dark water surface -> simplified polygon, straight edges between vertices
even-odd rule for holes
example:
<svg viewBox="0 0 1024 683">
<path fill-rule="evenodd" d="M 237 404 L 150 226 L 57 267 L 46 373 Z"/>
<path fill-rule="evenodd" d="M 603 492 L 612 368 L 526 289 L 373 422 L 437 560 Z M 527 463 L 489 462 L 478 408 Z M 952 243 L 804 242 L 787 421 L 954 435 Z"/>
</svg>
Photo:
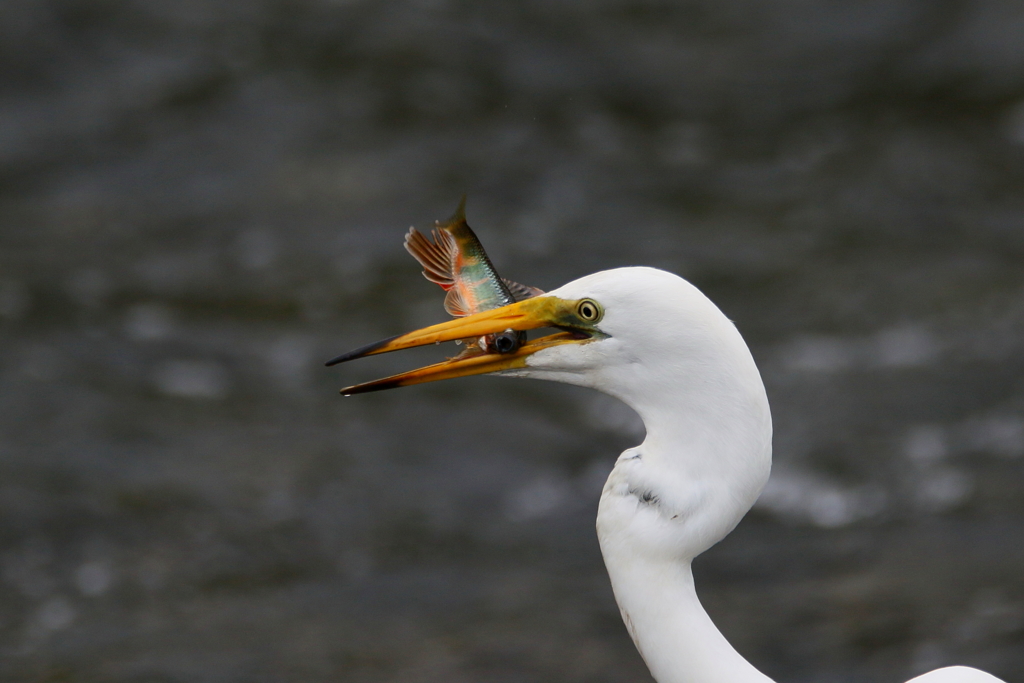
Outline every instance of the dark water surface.
<svg viewBox="0 0 1024 683">
<path fill-rule="evenodd" d="M 469 218 L 503 276 L 547 289 L 601 268 L 644 263 L 691 278 L 738 324 L 762 369 L 774 410 L 776 466 L 765 496 L 733 535 L 696 562 L 698 587 L 710 613 L 742 653 L 779 681 L 899 681 L 942 663 L 971 663 L 1018 682 L 1024 665 L 1024 5 L 1011 1 L 445 2 L 3 0 L 0 20 L 0 678 L 13 681 L 293 681 L 412 682 L 648 680 L 616 611 L 592 528 L 599 489 L 618 452 L 643 438 L 635 416 L 609 398 L 562 386 L 481 377 L 343 400 L 336 389 L 439 357 L 436 348 L 324 370 L 323 360 L 363 343 L 443 319 L 442 296 L 400 246 L 405 229 L 448 216 L 466 191 Z"/>
</svg>

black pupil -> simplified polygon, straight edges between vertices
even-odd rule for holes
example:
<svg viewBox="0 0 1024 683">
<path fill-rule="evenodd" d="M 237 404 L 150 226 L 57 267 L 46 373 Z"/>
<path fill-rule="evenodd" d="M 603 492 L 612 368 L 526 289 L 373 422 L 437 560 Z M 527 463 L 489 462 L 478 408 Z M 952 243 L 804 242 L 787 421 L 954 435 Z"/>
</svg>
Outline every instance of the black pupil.
<svg viewBox="0 0 1024 683">
<path fill-rule="evenodd" d="M 586 319 L 592 318 L 594 313 L 592 306 L 588 304 L 584 304 L 581 309 L 582 317 Z"/>
</svg>

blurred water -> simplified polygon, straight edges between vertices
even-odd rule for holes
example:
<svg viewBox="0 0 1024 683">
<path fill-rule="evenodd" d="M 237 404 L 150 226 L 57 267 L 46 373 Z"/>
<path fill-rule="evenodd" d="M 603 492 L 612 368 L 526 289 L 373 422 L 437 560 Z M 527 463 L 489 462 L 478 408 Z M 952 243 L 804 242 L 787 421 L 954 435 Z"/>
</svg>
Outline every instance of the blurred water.
<svg viewBox="0 0 1024 683">
<path fill-rule="evenodd" d="M 335 395 L 339 386 L 406 368 L 437 353 L 375 359 L 328 371 L 321 361 L 359 344 L 445 318 L 439 294 L 400 247 L 404 230 L 447 216 L 467 191 L 469 219 L 504 276 L 547 289 L 603 267 L 654 264 L 691 278 L 739 325 L 763 370 L 776 421 L 776 471 L 762 501 L 731 537 L 696 563 L 706 607 L 741 652 L 772 676 L 789 681 L 898 680 L 948 662 L 975 664 L 1013 681 L 1024 664 L 1024 193 L 1024 14 L 1018 2 L 679 2 L 518 3 L 269 1 L 240 4 L 5 0 L 0 6 L 0 590 L 0 673 L 11 681 L 617 681 L 647 676 L 616 613 L 592 530 L 598 492 L 616 454 L 642 437 L 635 416 L 612 400 L 568 387 L 482 378 L 348 399 Z"/>
</svg>

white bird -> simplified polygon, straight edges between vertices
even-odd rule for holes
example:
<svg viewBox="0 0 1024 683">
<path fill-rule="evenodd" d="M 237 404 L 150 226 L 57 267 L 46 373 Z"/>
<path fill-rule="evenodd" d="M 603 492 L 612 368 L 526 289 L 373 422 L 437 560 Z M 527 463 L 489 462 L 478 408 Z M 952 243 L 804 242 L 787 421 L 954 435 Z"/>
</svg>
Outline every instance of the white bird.
<svg viewBox="0 0 1024 683">
<path fill-rule="evenodd" d="M 753 359 L 738 330 L 712 302 L 695 287 L 676 275 L 652 268 L 630 267 L 595 273 L 534 298 L 454 320 L 372 344 L 334 359 L 330 364 L 387 351 L 508 331 L 554 328 L 560 331 L 501 353 L 493 352 L 460 357 L 395 376 L 343 389 L 345 395 L 486 372 L 550 380 L 594 388 L 622 400 L 641 416 L 648 432 L 643 444 L 621 453 L 604 487 L 596 520 L 600 545 L 623 622 L 657 683 L 763 683 L 772 681 L 742 657 L 716 628 L 695 594 L 691 560 L 725 537 L 752 506 L 770 475 L 772 423 L 765 389 Z M 968 667 L 947 667 L 913 678 L 913 683 L 1000 683 L 994 676 Z"/>
</svg>

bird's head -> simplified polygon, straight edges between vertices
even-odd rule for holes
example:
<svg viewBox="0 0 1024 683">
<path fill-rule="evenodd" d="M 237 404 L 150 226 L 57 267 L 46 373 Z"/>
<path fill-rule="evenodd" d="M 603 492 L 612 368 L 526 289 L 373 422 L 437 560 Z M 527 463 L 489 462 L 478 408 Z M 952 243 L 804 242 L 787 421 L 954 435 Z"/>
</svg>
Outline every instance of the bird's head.
<svg viewBox="0 0 1024 683">
<path fill-rule="evenodd" d="M 635 406 L 645 395 L 657 395 L 659 385 L 688 377 L 699 391 L 702 383 L 719 382 L 738 372 L 761 383 L 748 350 L 732 323 L 698 290 L 680 277 L 654 268 L 628 267 L 595 273 L 534 298 L 439 324 L 371 344 L 335 358 L 328 365 L 376 354 L 442 342 L 493 335 L 496 343 L 485 348 L 473 348 L 451 359 L 394 376 L 341 389 L 347 395 L 464 376 L 489 373 L 540 378 L 596 388 L 616 396 Z M 524 342 L 520 333 L 545 328 L 554 332 Z"/>
<path fill-rule="evenodd" d="M 647 429 L 645 470 L 655 473 L 663 494 L 675 489 L 664 484 L 675 476 L 680 490 L 691 490 L 686 481 L 699 481 L 700 500 L 693 504 L 709 521 L 699 522 L 695 516 L 685 525 L 672 525 L 667 537 L 655 534 L 649 548 L 699 553 L 728 533 L 754 501 L 768 477 L 771 460 L 771 417 L 765 390 L 751 354 L 735 326 L 697 288 L 676 275 L 652 268 L 632 267 L 599 272 L 574 281 L 541 296 L 418 330 L 357 349 L 328 362 L 332 364 L 364 356 L 446 341 L 495 335 L 495 342 L 448 360 L 387 378 L 341 389 L 347 395 L 470 375 L 489 373 L 545 379 L 594 388 L 621 400 L 638 412 Z M 678 464 L 672 471 L 657 468 L 658 453 L 669 454 Z M 552 327 L 556 332 L 523 342 L 521 332 Z M 641 542 L 653 537 L 640 535 Z"/>
</svg>

